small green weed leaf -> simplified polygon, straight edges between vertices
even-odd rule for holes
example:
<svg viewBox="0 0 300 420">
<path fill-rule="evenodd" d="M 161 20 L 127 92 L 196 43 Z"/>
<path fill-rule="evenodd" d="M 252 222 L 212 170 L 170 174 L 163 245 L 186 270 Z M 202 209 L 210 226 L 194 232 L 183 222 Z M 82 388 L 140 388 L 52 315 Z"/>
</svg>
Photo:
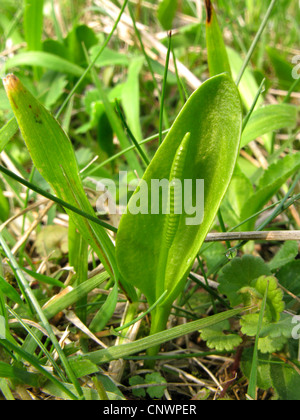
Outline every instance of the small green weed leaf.
<svg viewBox="0 0 300 420">
<path fill-rule="evenodd" d="M 162 0 L 159 5 L 158 9 L 157 14 L 158 19 L 162 26 L 165 30 L 169 30 L 172 29 L 173 21 L 175 17 L 177 9 L 178 1 L 176 0 Z"/>
<path fill-rule="evenodd" d="M 187 220 L 191 215 L 183 212 L 176 221 L 176 229 L 171 248 L 167 249 L 164 237 L 166 225 L 170 215 L 159 214 L 162 210 L 154 212 L 152 207 L 143 210 L 143 214 L 131 214 L 130 210 L 122 217 L 116 241 L 116 248 L 118 265 L 126 281 L 140 289 L 152 305 L 166 290 L 170 291 L 162 304 L 170 305 L 176 298 L 182 289 L 187 275 L 202 244 L 215 218 L 218 209 L 228 187 L 234 168 L 239 147 L 241 127 L 241 108 L 239 96 L 235 85 L 228 75 L 223 74 L 207 81 L 192 95 L 180 113 L 164 142 L 159 149 L 144 175 L 142 184 L 131 198 L 128 208 L 139 200 L 148 199 L 151 204 L 151 195 L 156 192 L 152 180 L 169 181 L 175 156 L 179 153 L 183 155 L 183 169 L 180 170 L 181 180 L 204 180 L 205 189 L 204 210 L 204 221 L 194 225 L 188 225 Z M 160 191 L 160 204 L 162 201 L 162 191 Z M 187 133 L 191 133 L 188 141 Z M 185 149 L 180 151 L 180 145 Z"/>
<path fill-rule="evenodd" d="M 297 241 L 286 241 L 275 256 L 268 264 L 269 267 L 272 272 L 282 267 L 291 262 L 295 259 L 298 254 L 298 250 L 299 246 Z"/>
<path fill-rule="evenodd" d="M 272 383 L 270 375 L 270 364 L 269 362 L 270 356 L 259 352 L 258 355 L 257 381 L 258 389 L 267 390 L 272 387 Z M 241 363 L 240 367 L 244 375 L 249 379 L 251 371 L 253 359 L 253 348 L 246 348 L 243 352 Z"/>
<path fill-rule="evenodd" d="M 283 311 L 285 307 L 283 300 L 283 293 L 281 289 L 279 289 L 277 280 L 275 277 L 271 277 L 261 276 L 256 281 L 252 283 L 254 288 L 256 289 L 259 294 L 264 295 L 268 284 L 267 302 L 265 312 L 265 317 L 274 321 L 279 321 L 280 315 Z"/>
<path fill-rule="evenodd" d="M 88 52 L 91 47 L 92 47 L 98 44 L 98 40 L 93 30 L 85 25 L 78 25 L 73 28 L 68 34 L 67 38 L 65 40 L 65 44 L 67 48 L 69 60 L 80 65 L 86 65 L 86 60 L 84 51 L 83 44 Z"/>
<path fill-rule="evenodd" d="M 205 0 L 206 12 L 207 12 L 206 27 L 206 40 L 210 77 L 226 72 L 231 76 L 231 69 L 224 41 L 222 32 L 218 22 L 217 16 L 213 6 L 211 0 Z"/>
<path fill-rule="evenodd" d="M 245 220 L 260 211 L 276 193 L 287 180 L 296 172 L 300 169 L 300 151 L 294 154 L 288 155 L 269 167 L 264 173 L 262 177 L 260 178 L 257 191 L 245 203 L 241 213 L 241 220 Z M 241 227 L 246 231 L 252 231 L 255 226 L 255 217 Z"/>
<path fill-rule="evenodd" d="M 278 104 L 274 105 L 269 105 L 261 108 L 253 112 L 242 135 L 241 147 L 245 147 L 248 143 L 268 133 L 273 132 L 277 130 L 285 128 L 289 128 L 294 129 L 297 125 L 297 120 L 298 114 L 297 107 L 292 105 L 284 104 Z"/>
<path fill-rule="evenodd" d="M 298 371 L 293 367 L 286 364 L 278 364 L 278 359 L 274 359 L 274 363 L 270 363 L 270 373 L 272 384 L 276 391 L 279 396 L 280 400 L 287 401 L 300 401 L 300 376 Z"/>
<path fill-rule="evenodd" d="M 138 375 L 137 375 L 130 378 L 129 381 L 130 386 L 143 385 L 145 384 L 145 379 L 142 377 Z M 146 389 L 144 388 L 137 388 L 132 390 L 133 395 L 137 397 L 146 397 Z"/>
<path fill-rule="evenodd" d="M 291 335 L 291 330 L 293 326 L 291 323 L 291 318 L 282 318 L 281 322 L 270 323 L 268 319 L 264 318 L 259 338 L 258 345 L 258 350 L 264 354 L 271 353 L 282 350 L 288 339 Z M 241 320 L 241 331 L 246 335 L 252 337 L 256 336 L 257 332 L 257 327 L 259 320 L 259 313 L 253 314 L 244 315 Z"/>
<path fill-rule="evenodd" d="M 230 329 L 230 325 L 229 321 L 225 321 L 208 328 L 201 330 L 201 339 L 207 342 L 207 346 L 212 349 L 216 349 L 218 351 L 231 351 L 242 343 L 242 338 L 237 334 L 232 334 L 228 332 Z"/>
<path fill-rule="evenodd" d="M 6 282 L 4 278 L 0 276 L 0 288 L 2 293 L 11 300 L 16 303 L 22 306 L 23 302 L 18 293 L 14 288 L 15 287 L 11 286 L 8 282 Z"/>
<path fill-rule="evenodd" d="M 255 280 L 261 276 L 266 275 L 270 275 L 271 271 L 261 258 L 248 255 L 246 255 L 241 258 L 236 258 L 229 263 L 223 270 L 219 278 L 220 285 L 218 289 L 220 293 L 226 295 L 229 299 L 232 306 L 236 306 L 243 303 L 243 299 L 242 294 L 238 293 L 243 287 L 251 287 L 253 280 Z"/>
<path fill-rule="evenodd" d="M 156 372 L 155 373 L 147 374 L 145 377 L 145 383 L 148 384 L 159 384 L 166 383 L 167 385 L 167 381 L 162 377 L 160 373 Z M 164 390 L 167 388 L 164 386 L 155 386 L 147 388 L 147 392 L 149 396 L 153 399 L 158 398 L 156 399 L 161 399 L 164 395 Z"/>
<path fill-rule="evenodd" d="M 300 260 L 296 260 L 286 265 L 280 269 L 276 276 L 280 284 L 284 287 L 289 291 L 298 297 L 300 294 Z M 294 303 L 294 299 L 286 293 L 284 299 L 288 306 L 292 305 Z"/>
</svg>

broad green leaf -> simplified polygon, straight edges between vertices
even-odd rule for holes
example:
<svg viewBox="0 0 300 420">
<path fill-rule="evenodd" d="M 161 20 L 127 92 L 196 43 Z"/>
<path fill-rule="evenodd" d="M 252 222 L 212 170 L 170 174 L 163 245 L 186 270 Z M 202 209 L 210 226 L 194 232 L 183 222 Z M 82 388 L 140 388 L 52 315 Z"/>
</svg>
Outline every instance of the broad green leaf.
<svg viewBox="0 0 300 420">
<path fill-rule="evenodd" d="M 86 59 L 84 50 L 84 46 L 87 51 L 92 47 L 98 43 L 98 40 L 93 30 L 84 24 L 76 26 L 69 32 L 67 37 L 64 42 L 67 48 L 69 60 L 80 65 L 86 65 Z"/>
<path fill-rule="evenodd" d="M 286 181 L 296 172 L 300 169 L 300 152 L 290 155 L 288 155 L 269 167 L 264 173 L 259 182 L 257 190 L 245 203 L 241 213 L 241 220 L 245 220 L 260 211 L 277 192 Z M 243 225 L 242 229 L 252 231 L 255 226 L 255 217 L 247 223 Z"/>
<path fill-rule="evenodd" d="M 298 114 L 296 106 L 285 104 L 278 104 L 276 105 L 270 105 L 266 106 L 254 111 L 242 135 L 241 147 L 245 147 L 248 143 L 263 135 L 280 129 L 287 128 L 295 128 L 297 124 L 297 120 Z"/>
<path fill-rule="evenodd" d="M 215 218 L 232 176 L 239 148 L 241 128 L 241 108 L 239 96 L 235 85 L 228 75 L 223 74 L 207 81 L 192 95 L 180 113 L 165 140 L 159 149 L 144 175 L 142 183 L 130 200 L 127 213 L 122 217 L 116 241 L 116 246 L 118 265 L 126 281 L 140 289 L 147 297 L 148 301 L 152 304 L 168 289 L 168 294 L 163 305 L 170 305 L 176 298 L 182 289 L 187 275 L 202 244 Z M 175 179 L 186 180 L 203 180 L 205 185 L 204 216 L 202 223 L 198 213 L 201 203 L 198 196 L 197 207 L 189 215 L 184 211 L 179 216 L 174 209 L 167 216 L 158 208 L 154 209 L 151 200 L 155 191 L 153 180 L 171 180 Z M 141 212 L 133 215 L 129 210 L 139 201 L 148 203 Z M 193 193 L 193 205 L 197 198 Z M 162 191 L 160 191 L 160 205 L 162 200 Z"/>
<path fill-rule="evenodd" d="M 282 267 L 291 262 L 296 258 L 298 254 L 298 250 L 299 246 L 297 241 L 288 241 L 284 243 L 284 244 L 280 249 L 273 259 L 268 263 L 269 268 L 270 268 L 272 272 Z"/>
<path fill-rule="evenodd" d="M 267 290 L 266 306 L 264 315 L 265 319 L 269 322 L 273 321 L 278 322 L 281 314 L 285 307 L 283 300 L 283 294 L 282 290 L 278 286 L 278 282 L 276 278 L 269 276 L 262 276 L 251 282 L 250 286 L 246 286 L 240 289 L 238 293 L 242 293 L 245 306 L 256 306 L 260 308 L 263 301 L 263 298 Z"/>
<path fill-rule="evenodd" d="M 226 295 L 229 299 L 232 306 L 237 306 L 243 302 L 242 295 L 238 293 L 243 287 L 250 286 L 252 281 L 263 275 L 270 275 L 271 271 L 261 258 L 255 257 L 250 255 L 246 255 L 241 258 L 235 258 L 228 264 L 224 268 L 219 278 L 220 285 L 218 289 L 220 293 Z"/>
<path fill-rule="evenodd" d="M 270 356 L 262 354 L 263 353 L 258 353 L 257 381 L 257 385 L 259 389 L 267 390 L 271 388 L 272 384 L 270 376 L 270 365 L 269 360 Z M 245 348 L 242 355 L 241 365 L 241 369 L 244 375 L 249 379 L 252 366 L 253 358 L 253 348 Z"/>
<path fill-rule="evenodd" d="M 145 377 L 145 382 L 148 384 L 159 384 L 166 383 L 167 385 L 167 381 L 163 378 L 159 372 L 153 372 L 155 373 L 147 374 Z M 161 385 L 163 386 L 149 387 L 147 390 L 148 395 L 153 399 L 158 398 L 156 399 L 160 399 L 163 398 L 166 387 L 166 386 Z"/>
<path fill-rule="evenodd" d="M 294 367 L 287 364 L 286 363 L 278 364 L 278 359 L 274 359 L 270 366 L 270 372 L 272 384 L 276 391 L 279 396 L 280 400 L 287 401 L 300 401 L 300 376 L 298 371 Z"/>
<path fill-rule="evenodd" d="M 94 211 L 84 191 L 79 174 L 78 167 L 74 151 L 71 142 L 59 124 L 53 117 L 26 89 L 21 83 L 18 78 L 13 75 L 9 75 L 4 80 L 4 84 L 11 104 L 32 159 L 36 167 L 44 178 L 52 187 L 58 197 L 91 215 L 94 215 Z M 114 273 L 118 279 L 118 271 L 115 260 L 115 250 L 111 240 L 106 232 L 103 228 L 68 210 L 69 215 L 79 231 L 86 240 L 95 251 L 110 274 Z"/>
<path fill-rule="evenodd" d="M 278 279 L 280 284 L 290 292 L 297 296 L 300 296 L 300 260 L 296 260 L 286 265 L 280 269 L 276 276 Z M 289 307 L 294 304 L 294 300 L 290 295 L 285 294 L 285 298 L 284 299 L 288 306 Z"/>
<path fill-rule="evenodd" d="M 6 74 L 10 69 L 16 67 L 29 65 L 39 67 L 43 67 L 49 70 L 53 70 L 61 73 L 65 73 L 73 75 L 77 77 L 81 77 L 85 70 L 78 65 L 56 55 L 41 51 L 31 51 L 18 54 L 11 58 L 6 61 L 5 66 L 5 70 Z"/>
<path fill-rule="evenodd" d="M 208 59 L 209 69 L 211 77 L 222 73 L 226 72 L 231 76 L 231 69 L 224 41 L 222 32 L 218 22 L 217 16 L 213 6 L 211 0 L 205 0 L 206 10 L 207 14 L 206 25 L 206 40 Z"/>
<path fill-rule="evenodd" d="M 161 0 L 158 8 L 157 15 L 158 18 L 162 26 L 165 30 L 169 30 L 172 29 L 173 25 L 173 21 L 175 17 L 177 9 L 178 1 L 176 0 Z"/>
</svg>

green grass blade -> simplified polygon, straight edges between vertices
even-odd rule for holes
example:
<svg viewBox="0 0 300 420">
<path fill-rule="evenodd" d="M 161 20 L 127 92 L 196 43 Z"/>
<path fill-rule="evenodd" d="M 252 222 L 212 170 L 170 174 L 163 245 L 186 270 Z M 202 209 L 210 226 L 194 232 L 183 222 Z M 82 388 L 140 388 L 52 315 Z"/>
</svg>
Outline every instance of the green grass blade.
<svg viewBox="0 0 300 420">
<path fill-rule="evenodd" d="M 0 339 L 0 346 L 4 348 L 9 351 L 12 351 L 20 356 L 34 367 L 43 375 L 49 380 L 54 383 L 57 387 L 67 394 L 72 400 L 78 400 L 78 397 L 72 392 L 61 382 L 58 379 L 45 369 L 43 367 L 40 363 L 39 360 L 27 352 L 26 352 L 8 340 Z"/>
<path fill-rule="evenodd" d="M 259 110 L 254 111 L 248 122 L 246 127 L 243 133 L 241 143 L 241 147 L 245 147 L 248 143 L 264 135 L 265 134 L 273 132 L 280 129 L 287 128 L 293 129 L 297 126 L 298 112 L 297 107 L 292 105 L 284 104 L 277 104 L 275 105 L 270 105 L 257 109 Z"/>
<path fill-rule="evenodd" d="M 8 73 L 8 71 L 15 67 L 32 65 L 33 66 L 40 67 L 59 72 L 60 73 L 66 73 L 77 77 L 81 77 L 84 73 L 84 69 L 81 67 L 63 58 L 53 54 L 45 52 L 39 51 L 31 51 L 18 54 L 13 57 L 8 59 L 5 64 L 5 72 Z"/>
<path fill-rule="evenodd" d="M 242 67 L 238 75 L 236 82 L 237 86 L 239 85 L 241 81 L 245 71 L 250 61 L 254 51 L 260 39 L 262 34 L 264 31 L 277 0 L 272 0 L 269 7 L 267 12 L 256 35 L 250 48 L 245 59 Z"/>
<path fill-rule="evenodd" d="M 68 377 L 72 382 L 76 389 L 80 398 L 83 396 L 82 390 L 78 381 L 69 365 L 68 361 L 56 338 L 48 321 L 35 295 L 30 287 L 17 262 L 3 238 L 0 233 L 0 243 L 7 257 L 8 258 L 16 276 L 17 276 L 24 289 L 27 296 L 35 310 L 37 314 L 48 334 L 57 352 L 65 369 L 66 373 Z"/>
<path fill-rule="evenodd" d="M 181 325 L 168 330 L 157 333 L 145 338 L 140 339 L 132 343 L 125 344 L 107 349 L 96 351 L 82 356 L 84 360 L 86 358 L 94 363 L 99 364 L 106 363 L 110 361 L 122 358 L 148 349 L 154 346 L 157 346 L 182 336 L 216 324 L 220 322 L 235 316 L 242 312 L 245 309 L 235 309 L 203 319 L 191 322 L 187 324 Z"/>
<path fill-rule="evenodd" d="M 19 128 L 15 117 L 12 117 L 6 124 L 6 125 L 1 128 L 0 133 L 0 153 L 2 152 L 7 144 L 11 139 L 17 132 Z"/>
<path fill-rule="evenodd" d="M 50 319 L 56 315 L 56 314 L 70 306 L 75 304 L 93 290 L 98 287 L 107 280 L 108 280 L 109 276 L 106 272 L 104 272 L 90 279 L 79 285 L 72 290 L 66 294 L 62 296 L 57 298 L 45 305 L 43 310 L 45 315 L 47 319 Z"/>
</svg>

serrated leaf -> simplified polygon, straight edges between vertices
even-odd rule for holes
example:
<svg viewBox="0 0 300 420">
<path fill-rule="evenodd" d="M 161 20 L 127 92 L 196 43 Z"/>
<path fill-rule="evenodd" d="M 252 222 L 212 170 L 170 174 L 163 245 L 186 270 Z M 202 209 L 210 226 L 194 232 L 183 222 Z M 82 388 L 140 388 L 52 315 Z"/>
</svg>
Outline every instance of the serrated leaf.
<svg viewBox="0 0 300 420">
<path fill-rule="evenodd" d="M 137 375 L 130 378 L 129 381 L 130 386 L 140 385 L 144 385 L 145 383 L 145 379 L 142 377 L 138 375 Z M 137 389 L 133 389 L 132 392 L 136 397 L 145 397 L 146 395 L 146 389 L 144 388 L 141 388 Z"/>
<path fill-rule="evenodd" d="M 282 290 L 278 286 L 278 282 L 276 278 L 272 277 L 261 276 L 261 277 L 257 279 L 253 285 L 258 292 L 263 296 L 265 293 L 268 286 L 267 304 L 266 307 L 265 316 L 266 316 L 274 321 L 279 321 L 280 315 L 283 311 L 285 307 L 283 300 L 283 294 Z"/>
<path fill-rule="evenodd" d="M 216 349 L 218 351 L 231 351 L 242 343 L 242 338 L 237 334 L 231 334 L 227 332 L 230 330 L 230 324 L 227 320 L 223 322 L 215 325 L 209 328 L 204 329 L 200 330 L 201 334 L 201 339 L 207 342 L 207 346 L 212 349 Z"/>
<path fill-rule="evenodd" d="M 150 384 L 157 384 L 166 383 L 167 385 L 167 381 L 157 372 L 151 374 L 147 374 L 145 377 L 145 383 Z M 161 399 L 164 395 L 164 390 L 167 388 L 164 386 L 154 386 L 156 387 L 151 387 L 147 388 L 147 392 L 150 397 L 154 399 L 154 398 Z"/>
<path fill-rule="evenodd" d="M 226 295 L 229 299 L 232 306 L 236 306 L 244 302 L 242 295 L 238 293 L 243 287 L 251 286 L 252 281 L 263 275 L 270 275 L 271 273 L 268 267 L 261 258 L 248 255 L 246 255 L 241 258 L 236 258 L 229 263 L 223 270 L 219 278 L 220 285 L 218 289 L 220 293 Z"/>
<path fill-rule="evenodd" d="M 264 318 L 259 338 L 258 345 L 258 349 L 264 354 L 276 352 L 281 350 L 286 343 L 288 339 L 287 335 L 292 332 L 287 324 L 287 320 L 283 318 L 281 322 L 271 323 L 265 318 Z M 241 320 L 241 331 L 246 335 L 252 337 L 256 336 L 257 332 L 257 327 L 259 319 L 259 314 L 249 314 L 243 316 Z"/>
</svg>

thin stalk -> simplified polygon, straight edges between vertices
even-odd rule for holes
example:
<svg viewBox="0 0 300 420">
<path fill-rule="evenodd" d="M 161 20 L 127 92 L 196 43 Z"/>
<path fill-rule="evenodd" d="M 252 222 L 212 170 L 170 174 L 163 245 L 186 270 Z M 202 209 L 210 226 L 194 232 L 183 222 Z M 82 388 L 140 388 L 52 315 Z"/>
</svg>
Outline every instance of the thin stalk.
<svg viewBox="0 0 300 420">
<path fill-rule="evenodd" d="M 252 364 L 249 382 L 248 390 L 248 394 L 252 399 L 256 399 L 256 393 L 258 369 L 258 347 L 261 329 L 262 329 L 263 320 L 265 312 L 267 301 L 269 286 L 269 282 L 268 282 L 261 308 L 257 327 L 257 331 L 254 349 Z"/>
<path fill-rule="evenodd" d="M 246 57 L 242 67 L 236 81 L 238 87 L 240 83 L 246 69 L 249 63 L 255 49 L 257 45 L 266 26 L 272 11 L 275 5 L 277 0 L 272 0 L 270 5 L 265 16 L 257 33 L 249 50 Z"/>
<path fill-rule="evenodd" d="M 129 147 L 125 149 L 124 149 L 113 156 L 109 158 L 95 167 L 95 168 L 89 170 L 87 174 L 90 177 L 93 173 L 98 171 L 99 169 L 115 160 L 129 152 L 135 149 L 136 147 L 137 146 L 133 145 Z M 142 145 L 154 140 L 158 138 L 160 134 L 156 134 L 144 140 L 140 142 L 139 141 L 139 145 Z M 169 131 L 169 129 L 163 131 L 163 134 L 167 134 Z"/>
<path fill-rule="evenodd" d="M 161 146 L 163 139 L 163 133 L 162 135 L 163 130 L 164 106 L 166 90 L 168 72 L 169 68 L 169 63 L 171 51 L 172 43 L 172 32 L 170 31 L 168 35 L 169 39 L 168 49 L 166 59 L 164 75 L 163 82 L 161 98 L 160 112 L 159 125 L 159 143 Z"/>
<path fill-rule="evenodd" d="M 128 2 L 128 8 L 132 21 L 135 33 L 139 41 L 142 52 L 147 62 L 148 67 L 151 74 L 155 89 L 156 90 L 158 94 L 158 98 L 161 104 L 161 96 L 160 91 L 154 72 L 150 59 L 146 52 L 142 39 L 140 32 L 136 24 L 135 18 L 130 4 Z M 169 123 L 167 117 L 166 119 L 166 114 L 164 114 L 164 122 L 166 127 L 169 128 Z"/>
<path fill-rule="evenodd" d="M 150 161 L 143 149 L 141 148 L 140 144 L 135 137 L 129 127 L 127 123 L 123 113 L 117 99 L 115 101 L 117 111 L 120 118 L 125 129 L 136 148 L 141 158 L 147 167 L 150 163 Z"/>
<path fill-rule="evenodd" d="M 115 233 L 117 232 L 117 228 L 114 227 L 83 211 L 64 201 L 42 189 L 22 178 L 18 176 L 6 168 L 0 165 L 0 172 L 1 172 L 15 180 L 30 189 L 56 203 L 63 207 L 68 209 L 79 215 L 80 215 L 89 220 Z"/>
</svg>

